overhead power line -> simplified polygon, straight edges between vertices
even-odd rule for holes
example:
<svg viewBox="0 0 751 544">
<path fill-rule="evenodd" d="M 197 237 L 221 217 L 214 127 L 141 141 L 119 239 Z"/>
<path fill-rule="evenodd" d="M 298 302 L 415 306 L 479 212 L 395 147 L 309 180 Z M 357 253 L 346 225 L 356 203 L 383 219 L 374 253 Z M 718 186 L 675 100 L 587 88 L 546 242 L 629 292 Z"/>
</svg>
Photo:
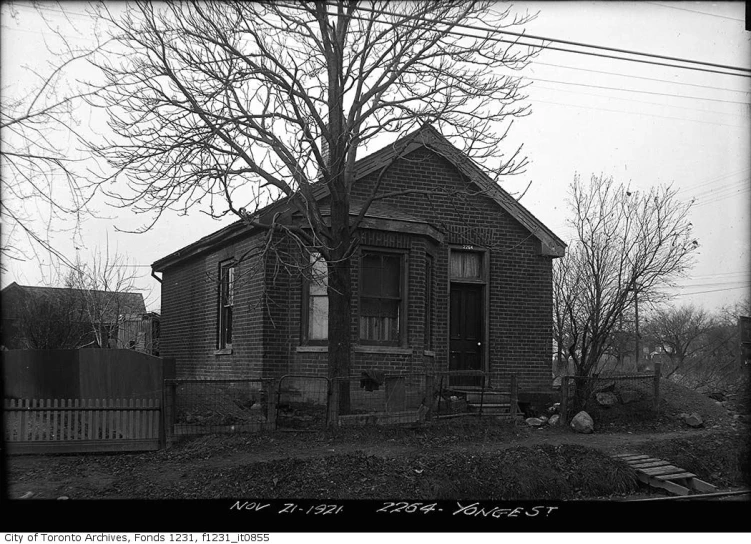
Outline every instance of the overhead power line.
<svg viewBox="0 0 751 544">
<path fill-rule="evenodd" d="M 678 95 L 674 94 L 657 92 L 613 87 L 587 84 L 545 79 L 534 76 L 523 76 L 521 77 L 538 81 L 576 86 L 581 86 L 591 88 L 643 94 L 665 96 L 673 98 L 693 99 L 734 104 L 738 104 L 748 106 L 750 101 L 738 101 L 718 99 L 694 96 Z"/>
<path fill-rule="evenodd" d="M 609 58 L 626 61 L 635 62 L 715 73 L 746 77 L 751 77 L 751 68 L 721 64 L 643 52 L 626 49 L 603 46 L 524 33 L 520 33 L 460 23 L 451 26 L 484 32 L 488 40 L 551 50 Z M 538 40 L 545 42 L 556 43 L 605 51 L 621 53 L 651 58 L 694 64 L 699 66 L 683 66 L 641 59 L 615 56 L 598 53 L 525 43 L 520 42 L 519 38 Z M 394 12 L 364 7 L 359 7 L 360 10 L 382 15 L 403 15 Z M 409 18 L 420 21 L 441 24 L 441 22 L 428 17 L 408 16 Z M 447 29 L 446 33 L 465 37 L 480 38 L 479 36 Z M 503 34 L 516 37 L 516 40 L 507 40 L 491 37 L 490 33 Z M 738 74 L 697 67 L 702 66 L 745 72 L 742 74 Z M 283 4 L 287 7 L 295 9 L 305 9 L 299 6 Z M 362 17 L 352 16 L 356 19 L 366 19 Z"/>
<path fill-rule="evenodd" d="M 673 6 L 675 5 L 667 5 L 654 2 L 644 2 L 646 3 L 664 8 L 679 10 L 692 13 L 719 18 L 742 22 L 746 22 L 742 19 L 709 13 Z"/>
<path fill-rule="evenodd" d="M 722 87 L 666 80 L 664 79 L 633 75 L 609 71 L 583 68 L 553 63 L 549 63 L 538 61 L 534 61 L 534 66 L 540 65 L 566 69 L 611 75 L 621 77 L 636 79 L 659 82 L 663 83 L 709 89 L 736 93 L 751 94 L 751 91 L 747 90 L 730 89 Z"/>
</svg>

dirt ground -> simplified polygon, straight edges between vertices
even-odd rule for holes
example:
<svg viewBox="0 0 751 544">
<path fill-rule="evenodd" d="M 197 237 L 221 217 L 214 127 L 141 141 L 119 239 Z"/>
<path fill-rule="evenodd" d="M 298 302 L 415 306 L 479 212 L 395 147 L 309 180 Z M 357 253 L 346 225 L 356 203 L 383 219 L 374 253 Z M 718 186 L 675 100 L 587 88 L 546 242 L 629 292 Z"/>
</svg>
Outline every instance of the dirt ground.
<svg viewBox="0 0 751 544">
<path fill-rule="evenodd" d="M 181 499 L 232 497 L 256 488 L 270 494 L 285 489 L 308 489 L 304 485 L 316 487 L 319 496 L 337 488 L 335 480 L 321 485 L 321 474 L 344 470 L 354 483 L 378 496 L 378 483 L 397 486 L 423 471 L 423 466 L 438 467 L 430 459 L 450 459 L 459 466 L 472 466 L 473 461 L 491 458 L 516 448 L 520 455 L 549 455 L 552 446 L 577 446 L 608 454 L 630 452 L 655 454 L 663 452 L 672 463 L 687 462 L 682 452 L 687 451 L 696 459 L 690 468 L 723 490 L 744 486 L 737 468 L 731 467 L 735 448 L 748 437 L 748 428 L 743 415 L 710 399 L 667 386 L 659 419 L 634 420 L 615 417 L 596 428 L 594 434 L 577 434 L 567 427 L 553 426 L 534 428 L 522 423 L 501 422 L 490 418 L 443 421 L 426 426 L 407 428 L 377 428 L 371 427 L 323 432 L 283 432 L 237 435 L 210 435 L 182 441 L 164 451 L 121 454 L 93 454 L 42 456 L 30 455 L 6 457 L 4 467 L 7 497 L 13 499 Z M 691 428 L 682 423 L 676 414 L 694 411 L 701 413 L 706 421 L 703 428 Z M 242 487 L 241 476 L 260 481 L 268 476 L 265 488 Z M 448 472 L 433 475 L 437 481 L 450 476 Z M 405 477 L 395 477 L 395 471 L 404 471 Z"/>
</svg>

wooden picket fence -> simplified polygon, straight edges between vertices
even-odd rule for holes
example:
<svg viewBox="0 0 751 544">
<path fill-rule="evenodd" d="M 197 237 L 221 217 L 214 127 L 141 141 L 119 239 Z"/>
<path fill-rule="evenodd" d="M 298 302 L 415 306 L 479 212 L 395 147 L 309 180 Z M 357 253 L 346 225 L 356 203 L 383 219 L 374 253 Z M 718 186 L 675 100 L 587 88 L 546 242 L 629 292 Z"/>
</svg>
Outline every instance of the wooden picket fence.
<svg viewBox="0 0 751 544">
<path fill-rule="evenodd" d="M 6 399 L 4 403 L 4 433 L 6 452 L 11 453 L 62 453 L 157 450 L 164 441 L 160 400 L 151 399 L 26 399 L 20 400 Z"/>
</svg>

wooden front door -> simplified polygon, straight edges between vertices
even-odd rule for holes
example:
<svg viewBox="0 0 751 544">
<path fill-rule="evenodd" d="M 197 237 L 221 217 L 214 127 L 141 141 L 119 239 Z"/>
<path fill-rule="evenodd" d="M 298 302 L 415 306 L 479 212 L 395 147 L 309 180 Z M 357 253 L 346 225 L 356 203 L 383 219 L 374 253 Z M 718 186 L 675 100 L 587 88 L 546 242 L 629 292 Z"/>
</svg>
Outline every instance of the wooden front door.
<svg viewBox="0 0 751 544">
<path fill-rule="evenodd" d="M 449 371 L 483 370 L 484 334 L 482 285 L 452 283 L 450 291 L 450 352 Z M 450 377 L 450 385 L 471 386 L 482 386 L 482 377 L 463 376 L 459 375 Z"/>
</svg>

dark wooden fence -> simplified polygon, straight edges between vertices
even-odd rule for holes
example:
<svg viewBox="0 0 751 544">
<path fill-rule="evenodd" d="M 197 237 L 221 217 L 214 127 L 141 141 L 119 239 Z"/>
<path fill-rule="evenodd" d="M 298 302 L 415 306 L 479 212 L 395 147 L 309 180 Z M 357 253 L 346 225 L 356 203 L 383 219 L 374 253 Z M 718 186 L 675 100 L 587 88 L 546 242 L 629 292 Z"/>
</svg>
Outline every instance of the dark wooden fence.
<svg viewBox="0 0 751 544">
<path fill-rule="evenodd" d="M 13 350 L 0 352 L 4 382 L 4 398 L 9 399 L 161 399 L 164 379 L 175 378 L 174 360 L 152 356 L 132 350 L 110 349 L 84 349 L 80 350 Z"/>
</svg>

